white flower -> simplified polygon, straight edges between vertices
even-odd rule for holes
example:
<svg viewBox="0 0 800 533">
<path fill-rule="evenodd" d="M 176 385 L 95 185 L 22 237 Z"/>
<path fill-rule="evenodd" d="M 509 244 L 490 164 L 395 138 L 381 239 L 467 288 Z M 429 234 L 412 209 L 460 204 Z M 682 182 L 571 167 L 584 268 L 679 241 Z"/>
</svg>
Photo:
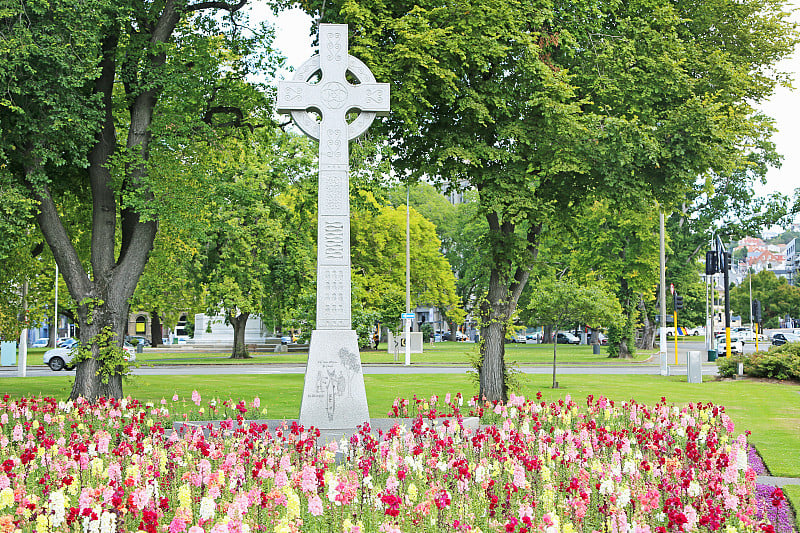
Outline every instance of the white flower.
<svg viewBox="0 0 800 533">
<path fill-rule="evenodd" d="M 99 521 L 100 525 L 100 533 L 114 533 L 116 530 L 116 516 L 113 514 L 106 511 L 103 511 Z"/>
<path fill-rule="evenodd" d="M 210 497 L 205 496 L 200 499 L 199 516 L 200 520 L 209 520 L 214 518 L 216 505 L 214 501 Z"/>
<path fill-rule="evenodd" d="M 49 508 L 53 515 L 51 518 L 51 523 L 53 527 L 58 527 L 63 523 L 65 518 L 66 500 L 62 490 L 58 490 L 49 494 Z"/>
<path fill-rule="evenodd" d="M 689 485 L 687 489 L 687 494 L 692 497 L 696 497 L 700 495 L 701 493 L 701 489 L 699 484 L 694 480 L 692 480 Z"/>
</svg>

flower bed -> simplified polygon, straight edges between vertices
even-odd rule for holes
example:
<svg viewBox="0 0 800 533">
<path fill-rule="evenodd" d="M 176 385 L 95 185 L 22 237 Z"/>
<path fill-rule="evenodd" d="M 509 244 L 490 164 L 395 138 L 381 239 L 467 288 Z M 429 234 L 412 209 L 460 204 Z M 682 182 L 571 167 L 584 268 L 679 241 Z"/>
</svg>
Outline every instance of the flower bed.
<svg viewBox="0 0 800 533">
<path fill-rule="evenodd" d="M 773 532 L 769 514 L 759 513 L 755 497 L 755 472 L 749 467 L 745 435 L 735 435 L 733 424 L 722 407 L 699 403 L 680 408 L 662 402 L 654 406 L 589 397 L 581 407 L 569 398 L 551 404 L 514 397 L 505 405 L 488 406 L 499 424 L 470 429 L 461 425 L 459 396 L 441 413 L 435 397 L 430 403 L 398 401 L 392 411 L 399 415 L 410 408 L 422 411 L 408 431 L 397 425 L 385 434 L 372 435 L 367 426 L 344 442 L 320 443 L 317 432 L 292 424 L 271 432 L 257 423 L 242 424 L 247 403 L 237 402 L 238 424 L 222 423 L 220 431 L 168 432 L 172 422 L 167 406 L 142 405 L 134 400 L 68 403 L 47 399 L 4 400 L 0 405 L 0 531 L 112 531 L 245 533 L 249 531 L 312 532 L 486 531 L 560 533 L 584 532 L 635 533 L 706 530 Z M 486 415 L 486 406 L 472 404 L 473 414 Z M 433 429 L 430 418 L 441 418 Z"/>
</svg>

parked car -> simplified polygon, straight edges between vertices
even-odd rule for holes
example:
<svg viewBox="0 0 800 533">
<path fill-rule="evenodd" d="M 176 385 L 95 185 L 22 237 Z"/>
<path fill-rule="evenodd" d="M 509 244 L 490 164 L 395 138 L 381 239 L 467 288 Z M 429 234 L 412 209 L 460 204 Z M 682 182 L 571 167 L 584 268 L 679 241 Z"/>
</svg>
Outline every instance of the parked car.
<svg viewBox="0 0 800 533">
<path fill-rule="evenodd" d="M 52 349 L 45 352 L 43 356 L 43 361 L 52 371 L 59 371 L 66 368 L 71 369 L 72 365 L 72 361 L 78 350 L 77 342 L 70 347 L 61 347 Z M 132 344 L 125 342 L 123 348 L 126 353 L 125 360 L 131 362 L 136 360 L 135 348 Z"/>
<path fill-rule="evenodd" d="M 778 346 L 788 343 L 793 342 L 800 342 L 800 335 L 795 334 L 791 333 L 786 333 L 780 332 L 774 334 L 772 338 L 772 344 Z"/>
<path fill-rule="evenodd" d="M 511 337 L 509 341 L 512 343 L 525 343 L 526 341 L 526 337 L 523 333 L 519 335 L 515 335 Z"/>
<path fill-rule="evenodd" d="M 536 332 L 531 334 L 527 334 L 525 337 L 527 342 L 537 343 L 541 343 L 543 336 L 542 332 Z"/>
<path fill-rule="evenodd" d="M 745 340 L 737 335 L 732 334 L 730 338 L 731 344 L 731 353 L 743 354 L 744 350 Z M 717 352 L 719 355 L 723 355 L 727 353 L 727 348 L 726 339 L 724 336 L 717 342 Z"/>
<path fill-rule="evenodd" d="M 61 340 L 57 343 L 57 347 L 64 348 L 71 348 L 79 343 L 78 342 L 77 340 L 72 338 L 67 338 L 62 340 Z"/>
<path fill-rule="evenodd" d="M 601 332 L 597 332 L 598 337 L 598 341 L 600 345 L 608 345 L 608 339 L 606 335 Z"/>
<path fill-rule="evenodd" d="M 146 346 L 151 346 L 151 341 L 147 337 L 143 336 L 135 335 L 137 336 L 127 336 L 125 341 L 132 344 Z M 136 339 L 137 343 L 132 342 Z"/>
<path fill-rule="evenodd" d="M 40 338 L 33 342 L 32 347 L 37 348 L 45 347 L 48 345 L 49 339 L 45 338 Z"/>
<path fill-rule="evenodd" d="M 569 332 L 559 332 L 557 335 L 556 342 L 560 344 L 562 343 L 575 344 L 580 344 L 580 339 L 576 336 Z"/>
</svg>

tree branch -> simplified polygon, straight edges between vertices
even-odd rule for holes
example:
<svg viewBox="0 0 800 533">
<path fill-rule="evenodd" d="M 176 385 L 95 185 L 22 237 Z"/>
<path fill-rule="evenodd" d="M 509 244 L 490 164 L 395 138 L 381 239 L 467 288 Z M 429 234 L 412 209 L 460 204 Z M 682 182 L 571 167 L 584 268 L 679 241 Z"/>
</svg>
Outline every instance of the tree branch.
<svg viewBox="0 0 800 533">
<path fill-rule="evenodd" d="M 207 9 L 220 9 L 225 10 L 231 13 L 236 12 L 246 5 L 247 0 L 240 0 L 237 4 L 232 4 L 222 1 L 206 1 L 191 5 L 187 5 L 183 10 L 187 12 L 197 11 Z"/>
</svg>

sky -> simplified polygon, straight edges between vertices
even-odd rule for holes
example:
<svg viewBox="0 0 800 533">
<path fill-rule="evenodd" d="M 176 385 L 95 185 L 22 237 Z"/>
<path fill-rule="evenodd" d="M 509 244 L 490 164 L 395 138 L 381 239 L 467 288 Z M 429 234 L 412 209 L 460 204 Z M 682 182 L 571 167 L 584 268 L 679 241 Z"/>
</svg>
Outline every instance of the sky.
<svg viewBox="0 0 800 533">
<path fill-rule="evenodd" d="M 792 57 L 784 60 L 778 68 L 794 74 L 797 91 L 779 87 L 771 99 L 759 106 L 763 112 L 774 119 L 777 130 L 773 138 L 779 153 L 785 157 L 780 169 L 772 169 L 768 172 L 766 185 L 756 184 L 756 194 L 763 196 L 778 192 L 793 198 L 795 189 L 800 188 L 800 121 L 800 47 Z M 275 46 L 287 59 L 287 65 L 297 68 L 316 51 L 311 46 L 312 39 L 309 35 L 311 18 L 300 9 L 292 9 L 281 13 L 277 18 L 269 14 L 268 19 L 275 25 L 276 33 Z M 793 19 L 800 24 L 800 14 L 795 11 Z M 800 4 L 790 4 L 797 9 Z M 290 78 L 291 74 L 284 72 L 285 76 Z"/>
</svg>

